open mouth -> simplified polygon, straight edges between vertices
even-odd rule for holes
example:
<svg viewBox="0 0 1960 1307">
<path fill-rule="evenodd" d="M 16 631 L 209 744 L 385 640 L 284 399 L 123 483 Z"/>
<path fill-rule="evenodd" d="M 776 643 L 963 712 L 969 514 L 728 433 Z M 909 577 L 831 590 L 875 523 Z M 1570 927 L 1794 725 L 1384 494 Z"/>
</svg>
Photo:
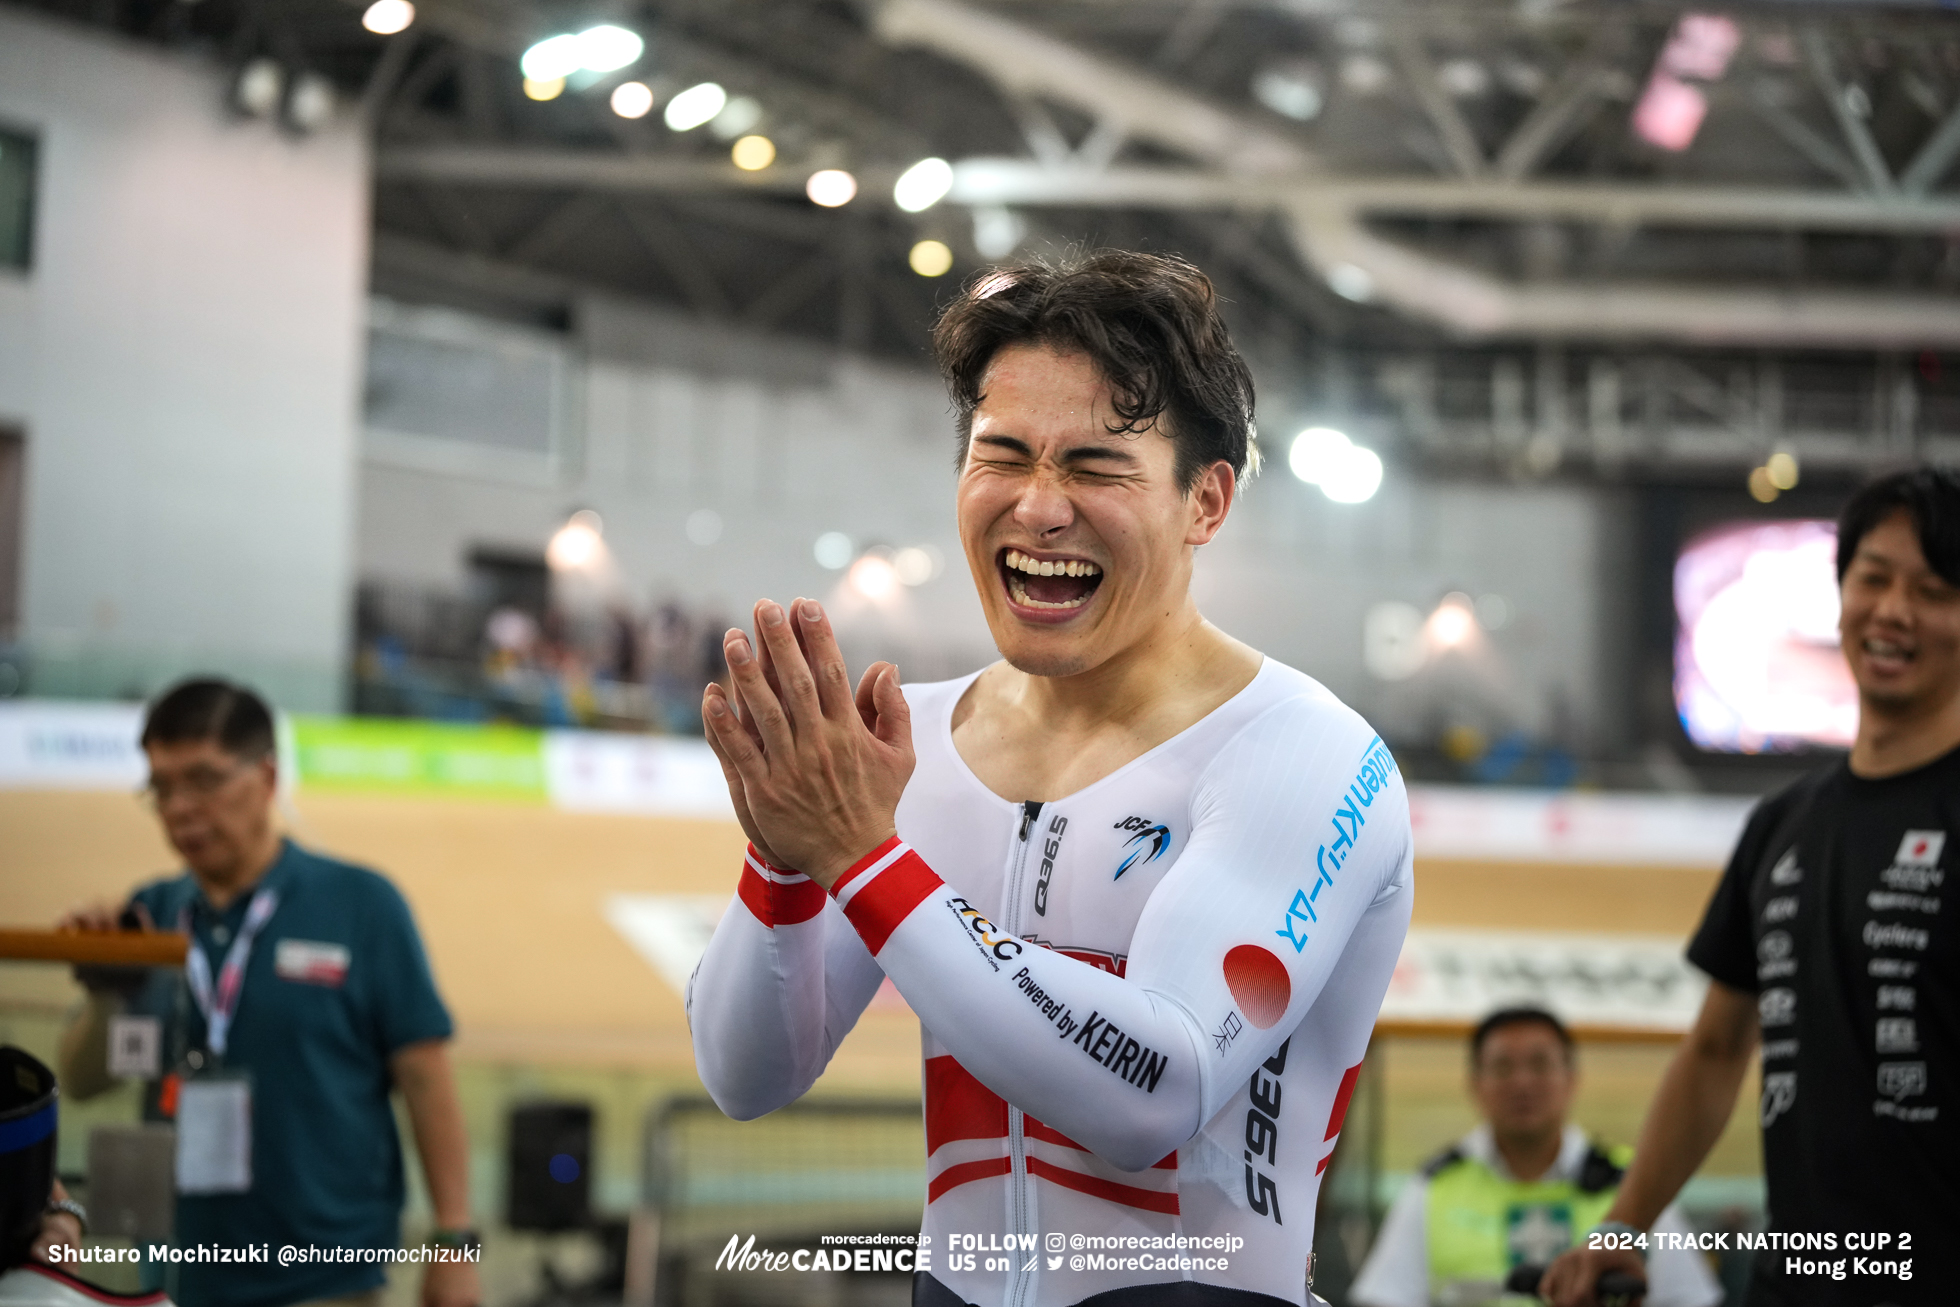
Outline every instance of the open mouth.
<svg viewBox="0 0 1960 1307">
<path fill-rule="evenodd" d="M 1883 672 L 1901 671 L 1915 659 L 1916 652 L 1913 648 L 1897 642 L 1868 636 L 1862 643 L 1862 649 L 1866 657 L 1866 663 L 1875 670 Z"/>
<path fill-rule="evenodd" d="M 1031 609 L 1064 612 L 1084 608 L 1102 582 L 1103 573 L 1100 565 L 1081 559 L 1061 558 L 1039 559 L 1010 547 L 1000 554 L 999 565 L 1010 599 L 1017 605 Z"/>
</svg>

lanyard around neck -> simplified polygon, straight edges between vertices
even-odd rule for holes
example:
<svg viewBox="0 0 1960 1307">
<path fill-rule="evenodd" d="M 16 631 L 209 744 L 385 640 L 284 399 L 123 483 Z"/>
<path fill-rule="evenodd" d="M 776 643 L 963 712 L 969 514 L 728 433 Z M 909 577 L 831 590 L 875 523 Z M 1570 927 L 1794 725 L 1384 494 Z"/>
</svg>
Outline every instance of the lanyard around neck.
<svg viewBox="0 0 1960 1307">
<path fill-rule="evenodd" d="M 241 994 L 243 974 L 256 936 L 276 910 L 278 895 L 273 889 L 261 888 L 254 894 L 241 925 L 223 960 L 214 985 L 209 959 L 191 931 L 191 905 L 185 905 L 180 914 L 180 927 L 191 939 L 186 962 L 186 973 L 191 993 L 207 1024 L 207 1045 L 214 1057 L 223 1058 L 228 1044 L 229 1030 Z"/>
</svg>

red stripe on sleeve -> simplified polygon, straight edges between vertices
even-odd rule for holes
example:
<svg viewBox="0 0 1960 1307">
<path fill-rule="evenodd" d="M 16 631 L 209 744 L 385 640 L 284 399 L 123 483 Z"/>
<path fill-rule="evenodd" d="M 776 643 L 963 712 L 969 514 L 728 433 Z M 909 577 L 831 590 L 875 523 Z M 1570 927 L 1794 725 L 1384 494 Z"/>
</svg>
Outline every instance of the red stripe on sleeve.
<svg viewBox="0 0 1960 1307">
<path fill-rule="evenodd" d="M 880 872 L 852 896 L 843 910 L 874 956 L 880 952 L 894 930 L 922 901 L 943 886 L 943 882 L 914 851 L 909 851 Z"/>
<path fill-rule="evenodd" d="M 1180 1214 L 1178 1193 L 1150 1190 L 1121 1184 L 1068 1170 L 1034 1156 L 1025 1159 L 1028 1172 L 1061 1186 L 1099 1198 L 1137 1208 L 1172 1215 Z"/>
<path fill-rule="evenodd" d="M 1337 1136 L 1343 1124 L 1363 1063 L 1358 1063 L 1346 1070 L 1340 1083 L 1330 1116 L 1324 1140 L 1332 1140 Z"/>
<path fill-rule="evenodd" d="M 795 925 L 809 920 L 821 912 L 826 896 L 821 886 L 807 879 L 785 884 L 774 882 L 759 874 L 753 866 L 745 862 L 738 888 L 739 897 L 759 922 L 772 929 L 780 925 Z"/>
<path fill-rule="evenodd" d="M 930 1182 L 928 1190 L 928 1203 L 934 1201 L 951 1189 L 968 1182 L 1010 1173 L 1012 1164 L 1008 1157 L 967 1162 L 948 1167 Z"/>
<path fill-rule="evenodd" d="M 842 892 L 849 884 L 882 858 L 900 842 L 898 835 L 894 835 L 855 863 L 840 876 L 831 887 L 830 893 L 835 896 Z"/>
</svg>

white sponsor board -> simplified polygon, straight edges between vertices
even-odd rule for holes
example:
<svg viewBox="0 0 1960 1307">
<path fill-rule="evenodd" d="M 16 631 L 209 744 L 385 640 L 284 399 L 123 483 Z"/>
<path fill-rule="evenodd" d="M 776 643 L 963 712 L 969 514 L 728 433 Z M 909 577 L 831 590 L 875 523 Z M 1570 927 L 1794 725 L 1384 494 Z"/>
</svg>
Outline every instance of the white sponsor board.
<svg viewBox="0 0 1960 1307">
<path fill-rule="evenodd" d="M 1410 786 L 1411 819 L 1418 858 L 1556 862 L 1720 868 L 1725 865 L 1756 800 L 1744 797 L 1630 793 L 1582 793 L 1451 786 Z"/>
<path fill-rule="evenodd" d="M 720 765 L 706 741 L 586 731 L 553 730 L 545 732 L 543 744 L 547 789 L 553 806 L 576 811 L 734 819 L 734 812 Z"/>
<path fill-rule="evenodd" d="M 77 703 L 57 701 L 22 700 L 0 702 L 0 788 L 78 790 L 112 789 L 133 792 L 147 780 L 147 765 L 138 744 L 144 710 L 141 705 L 124 703 Z"/>
<path fill-rule="evenodd" d="M 1412 1021 L 1473 1022 L 1499 1007 L 1522 1004 L 1544 1007 L 1573 1024 L 1684 1031 L 1692 1024 L 1706 988 L 1706 979 L 1683 959 L 1681 939 L 1665 936 L 1429 929 L 1410 931 L 1382 1007 L 1383 1018 Z"/>
</svg>

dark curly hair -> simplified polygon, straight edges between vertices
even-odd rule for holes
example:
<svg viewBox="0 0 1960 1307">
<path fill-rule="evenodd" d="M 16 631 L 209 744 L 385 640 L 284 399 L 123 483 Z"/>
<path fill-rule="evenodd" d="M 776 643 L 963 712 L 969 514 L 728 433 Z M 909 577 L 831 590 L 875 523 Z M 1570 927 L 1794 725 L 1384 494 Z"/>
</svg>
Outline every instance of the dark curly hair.
<svg viewBox="0 0 1960 1307">
<path fill-rule="evenodd" d="M 1032 261 L 989 271 L 975 278 L 941 315 L 933 333 L 934 352 L 956 408 L 962 465 L 986 369 L 1003 347 L 1030 343 L 1089 357 L 1111 389 L 1116 420 L 1107 427 L 1113 432 L 1142 432 L 1162 417 L 1176 449 L 1175 475 L 1181 490 L 1188 492 L 1206 467 L 1225 460 L 1241 480 L 1258 469 L 1258 453 L 1254 438 L 1254 384 L 1249 370 L 1229 338 L 1212 282 L 1195 266 L 1181 258 L 1107 249 L 1060 259 Z"/>
</svg>

